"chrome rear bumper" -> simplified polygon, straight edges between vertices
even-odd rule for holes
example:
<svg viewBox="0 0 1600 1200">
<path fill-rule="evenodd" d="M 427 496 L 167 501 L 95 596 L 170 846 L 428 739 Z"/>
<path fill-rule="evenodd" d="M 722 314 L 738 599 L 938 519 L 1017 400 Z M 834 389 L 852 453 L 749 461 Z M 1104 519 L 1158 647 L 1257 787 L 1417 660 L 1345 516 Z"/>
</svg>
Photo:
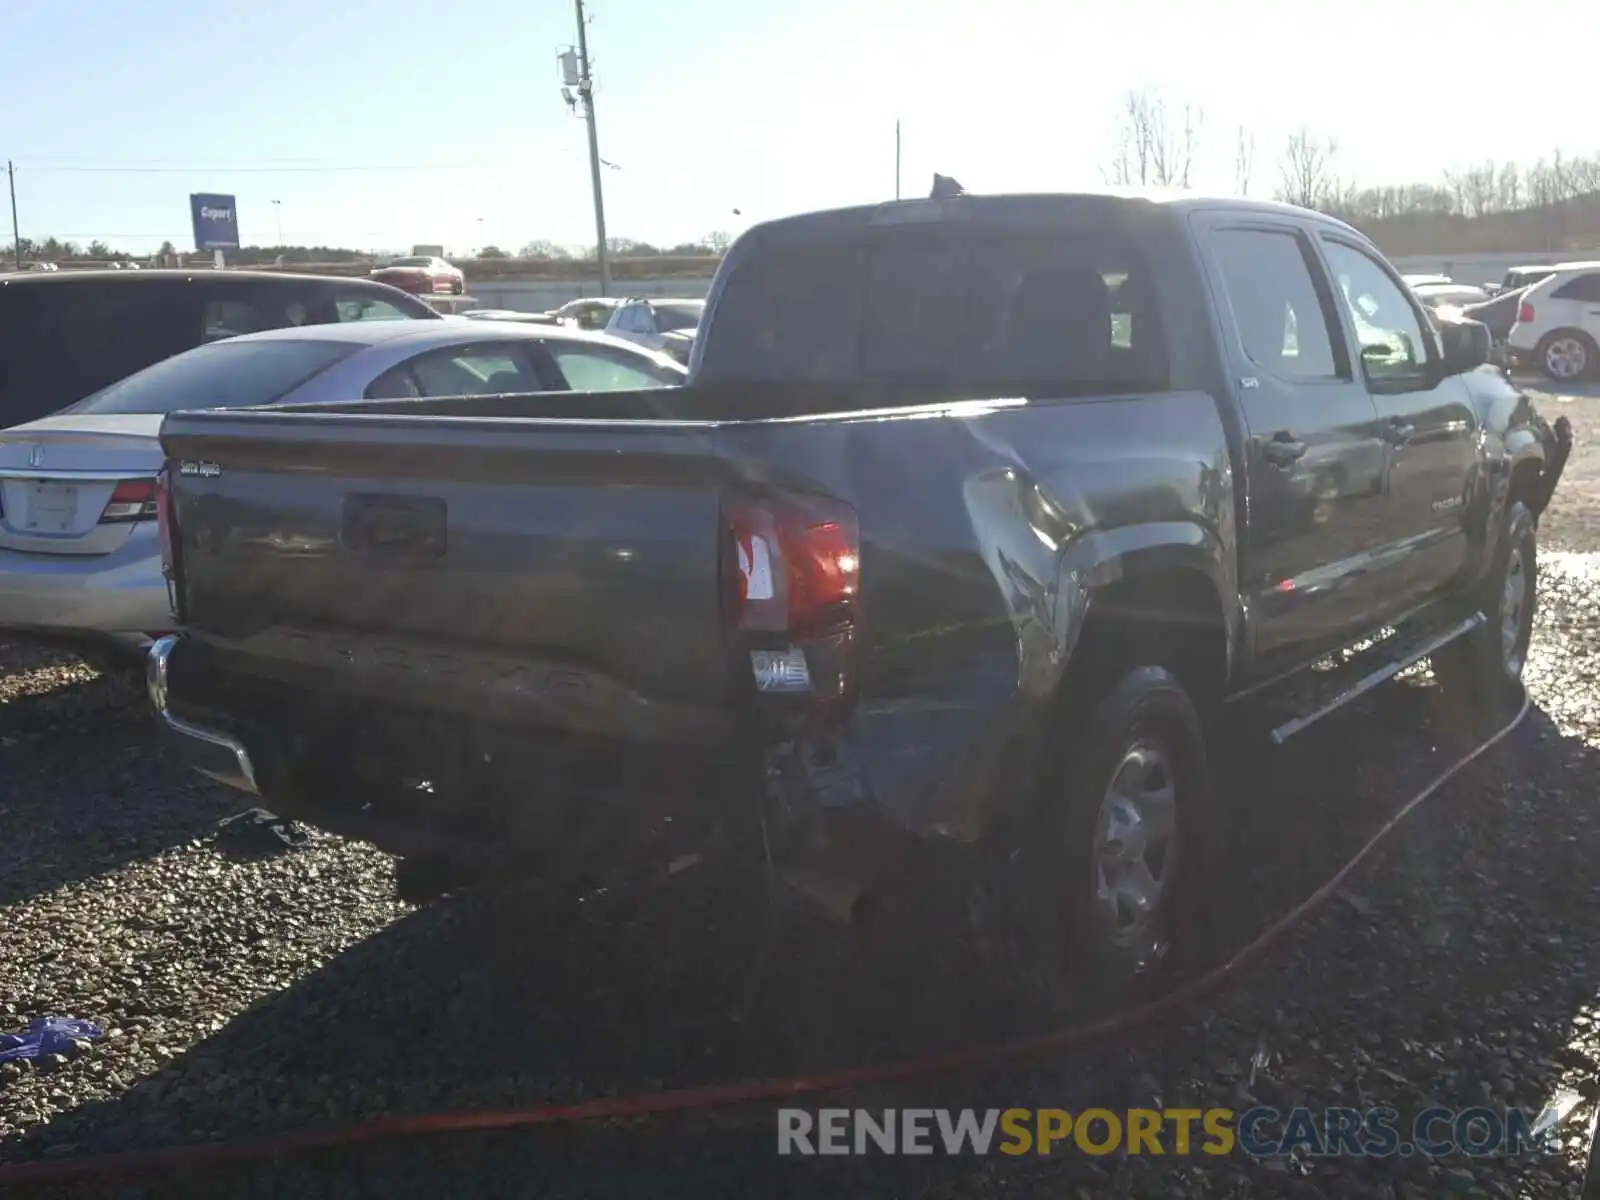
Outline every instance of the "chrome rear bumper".
<svg viewBox="0 0 1600 1200">
<path fill-rule="evenodd" d="M 184 759 L 197 771 L 220 782 L 251 794 L 260 795 L 253 763 L 243 744 L 221 732 L 190 723 L 172 713 L 169 706 L 169 662 L 174 650 L 181 640 L 181 635 L 167 635 L 154 642 L 147 655 L 145 669 L 147 693 L 169 736 Z"/>
</svg>

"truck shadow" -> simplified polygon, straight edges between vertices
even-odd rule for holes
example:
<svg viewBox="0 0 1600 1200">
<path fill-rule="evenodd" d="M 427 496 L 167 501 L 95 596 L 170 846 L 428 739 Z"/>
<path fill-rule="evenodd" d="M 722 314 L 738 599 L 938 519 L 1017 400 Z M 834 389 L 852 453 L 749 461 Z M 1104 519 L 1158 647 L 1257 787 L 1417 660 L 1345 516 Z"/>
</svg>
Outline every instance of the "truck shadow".
<svg viewBox="0 0 1600 1200">
<path fill-rule="evenodd" d="M 333 1125 L 399 1112 L 526 1106 L 935 1053 L 1019 1030 L 1025 1018 L 965 963 L 851 957 L 836 939 L 796 934 L 747 1022 L 730 1022 L 725 1010 L 760 924 L 757 906 L 710 879 L 626 920 L 527 910 L 505 900 L 461 900 L 417 911 L 258 1005 L 121 1095 L 68 1112 L 11 1146 L 4 1157 L 105 1153 L 224 1137 L 259 1136 L 304 1123 L 310 1113 Z M 1263 1103 L 1354 1103 L 1352 1085 L 1370 1104 L 1483 1104 L 1480 1082 L 1504 1073 L 1473 1047 L 1508 1036 L 1520 1050 L 1508 1102 L 1537 1109 L 1576 1069 L 1572 1040 L 1600 984 L 1600 954 L 1593 953 L 1594 899 L 1600 874 L 1584 836 L 1600 756 L 1534 709 L 1518 729 L 1418 811 L 1292 945 L 1161 1042 L 1079 1063 L 1048 1055 L 997 1070 L 866 1089 L 839 1104 L 1009 1106 L 1137 1103 L 1153 1087 L 1172 1100 L 1228 1057 L 1248 1062 L 1259 1041 L 1269 1060 L 1252 1086 Z M 1209 918 L 1217 948 L 1241 944 L 1324 881 L 1381 823 L 1474 739 L 1426 685 L 1392 687 L 1271 764 L 1224 764 L 1242 818 L 1234 846 L 1244 873 Z M 632 1133 L 554 1131 L 471 1143 L 501 1171 L 514 1160 L 520 1195 L 532 1179 L 593 1193 L 599 1181 L 637 1179 L 642 1145 L 692 1169 L 717 1147 L 717 1167 L 701 1184 L 774 1171 L 772 1105 L 757 1105 L 717 1118 L 675 1118 Z M 414 1145 L 319 1156 L 309 1176 L 297 1165 L 227 1168 L 199 1177 L 225 1192 L 278 1191 L 298 1179 L 329 1195 L 382 1157 L 387 1170 L 462 1165 L 458 1154 L 424 1138 Z M 1070 1183 L 1095 1167 L 967 1159 L 883 1169 Z M 1433 1080 L 1378 1076 L 1385 1047 L 1403 1040 L 1437 1041 L 1439 1072 Z M 1505 854 L 1463 854 L 1462 829 L 1491 830 Z M 1335 1063 L 1365 1063 L 1365 1090 Z M 674 1191 L 704 1191 L 683 1175 Z M 677 1142 L 687 1121 L 699 1140 Z"/>
<path fill-rule="evenodd" d="M 184 770 L 159 753 L 154 722 L 143 712 L 123 709 L 36 737 L 12 736 L 0 753 L 0 909 L 159 853 L 209 832 L 217 821 L 240 806 L 236 797 Z"/>
</svg>

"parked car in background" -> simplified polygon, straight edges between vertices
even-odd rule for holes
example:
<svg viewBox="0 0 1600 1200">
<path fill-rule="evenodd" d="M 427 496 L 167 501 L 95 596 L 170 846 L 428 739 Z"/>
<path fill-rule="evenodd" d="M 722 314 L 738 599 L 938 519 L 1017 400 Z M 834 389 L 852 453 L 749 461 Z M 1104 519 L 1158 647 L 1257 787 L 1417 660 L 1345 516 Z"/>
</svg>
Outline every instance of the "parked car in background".
<svg viewBox="0 0 1600 1200">
<path fill-rule="evenodd" d="M 0 433 L 0 628 L 19 629 L 108 659 L 136 654 L 172 625 L 155 524 L 155 478 L 163 460 L 158 435 L 164 414 L 177 409 L 395 397 L 665 387 L 680 383 L 685 373 L 670 360 L 618 341 L 569 330 L 518 324 L 393 321 L 287 329 L 230 337 L 167 359 L 112 384 L 63 412 Z"/>
<path fill-rule="evenodd" d="M 1512 267 L 1508 270 L 1498 286 L 1498 292 L 1523 289 L 1547 278 L 1559 268 L 1554 265 L 1543 264 Z"/>
<path fill-rule="evenodd" d="M 409 319 L 440 320 L 426 304 L 388 286 L 366 280 L 266 272 L 201 270 L 91 271 L 0 276 L 0 429 L 49 414 L 157 361 L 216 339 L 278 327 Z"/>
<path fill-rule="evenodd" d="M 698 330 L 697 326 L 693 329 L 667 331 L 662 338 L 662 351 L 684 366 L 688 365 Z"/>
<path fill-rule="evenodd" d="M 604 332 L 621 301 L 607 297 L 588 297 L 570 301 L 553 310 L 552 314 L 560 322 L 588 332 Z"/>
<path fill-rule="evenodd" d="M 372 279 L 416 295 L 437 294 L 462 295 L 465 291 L 465 278 L 463 272 L 443 258 L 431 256 L 408 256 L 394 259 L 390 263 L 369 272 Z"/>
<path fill-rule="evenodd" d="M 1550 275 L 1523 290 L 1515 323 L 1508 337 L 1508 346 L 1515 364 L 1534 367 L 1556 382 L 1577 382 L 1600 374 L 1600 261 L 1559 264 Z"/>
<path fill-rule="evenodd" d="M 1511 330 L 1515 323 L 1525 288 L 1507 291 L 1499 291 L 1489 299 L 1460 307 L 1459 314 L 1463 318 L 1477 321 L 1485 325 L 1490 332 L 1493 351 L 1490 360 L 1501 366 L 1510 366 L 1508 343 Z M 1442 311 L 1450 311 L 1449 306 L 1442 306 Z"/>
<path fill-rule="evenodd" d="M 692 338 L 704 310 L 704 301 L 696 299 L 659 299 L 594 297 L 571 301 L 553 311 L 557 319 L 581 329 L 604 333 L 656 350 L 670 350 L 674 357 L 686 362 L 680 339 L 675 350 L 669 342 L 669 334 L 687 334 Z"/>
<path fill-rule="evenodd" d="M 1449 285 L 1455 283 L 1451 276 L 1440 274 L 1406 274 L 1401 277 L 1403 282 L 1414 289 L 1424 286 L 1441 285 Z"/>
<path fill-rule="evenodd" d="M 1571 446 L 1486 359 L 1488 331 L 1428 313 L 1368 239 L 1345 223 L 1287 205 L 1184 195 L 1158 200 L 1099 195 L 958 196 L 805 215 L 752 228 L 720 262 L 687 386 L 663 391 L 303 406 L 284 411 L 177 412 L 163 428 L 174 592 L 186 632 L 151 648 L 148 689 L 179 753 L 270 807 L 401 853 L 401 881 L 531 880 L 549 897 L 668 878 L 682 855 L 797 890 L 846 924 L 886 918 L 918 878 L 932 923 L 993 952 L 991 966 L 1049 1007 L 1131 1005 L 1173 967 L 1195 966 L 1211 904 L 1245 865 L 1227 862 L 1229 821 L 1249 819 L 1210 784 L 1211 734 L 1244 702 L 1283 740 L 1427 657 L 1453 705 L 1514 696 L 1533 628 L 1535 527 Z M 920 847 L 937 869 L 911 869 Z"/>
<path fill-rule="evenodd" d="M 1446 283 L 1427 283 L 1412 285 L 1412 290 L 1426 306 L 1436 309 L 1447 305 L 1457 307 L 1481 302 L 1490 298 L 1488 292 L 1477 286 L 1450 282 Z"/>
<path fill-rule="evenodd" d="M 554 314 L 543 312 L 525 312 L 516 310 L 494 309 L 473 309 L 459 315 L 473 320 L 518 322 L 528 324 L 556 325 L 561 323 Z"/>
</svg>

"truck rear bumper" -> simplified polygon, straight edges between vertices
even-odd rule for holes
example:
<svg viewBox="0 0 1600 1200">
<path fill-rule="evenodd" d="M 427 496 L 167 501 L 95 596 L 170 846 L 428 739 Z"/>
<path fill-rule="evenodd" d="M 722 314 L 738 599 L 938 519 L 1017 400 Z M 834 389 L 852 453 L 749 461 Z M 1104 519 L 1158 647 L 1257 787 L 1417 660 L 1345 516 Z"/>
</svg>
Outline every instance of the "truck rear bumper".
<svg viewBox="0 0 1600 1200">
<path fill-rule="evenodd" d="M 259 798 L 277 815 L 299 819 L 334 834 L 359 839 L 397 856 L 444 856 L 477 878 L 536 876 L 557 889 L 575 879 L 624 882 L 674 876 L 688 863 L 760 869 L 765 854 L 778 878 L 838 919 L 849 921 L 905 885 L 916 839 L 863 796 L 851 803 L 835 783 L 776 770 L 772 756 L 744 763 L 717 761 L 662 771 L 647 766 L 604 782 L 581 773 L 563 780 L 558 769 L 516 768 L 522 786 L 498 790 L 500 827 L 464 823 L 453 801 L 434 806 L 391 805 L 376 793 L 368 804 L 359 786 L 329 785 L 318 766 L 299 756 L 300 737 L 270 710 L 235 709 L 213 693 L 203 656 L 180 634 L 159 638 L 146 656 L 146 686 L 172 755 L 207 777 Z M 788 792 L 780 801 L 771 790 L 779 774 L 789 777 Z M 777 814 L 791 818 L 808 809 L 810 818 L 791 828 Z M 520 812 L 515 805 L 536 790 L 536 804 Z M 765 831 L 756 814 L 767 811 Z"/>
<path fill-rule="evenodd" d="M 184 720 L 171 711 L 169 683 L 170 659 L 181 638 L 175 635 L 168 635 L 158 639 L 149 649 L 146 661 L 146 689 L 175 754 L 199 772 L 220 782 L 251 794 L 260 795 L 255 766 L 242 742 L 220 731 Z"/>
</svg>

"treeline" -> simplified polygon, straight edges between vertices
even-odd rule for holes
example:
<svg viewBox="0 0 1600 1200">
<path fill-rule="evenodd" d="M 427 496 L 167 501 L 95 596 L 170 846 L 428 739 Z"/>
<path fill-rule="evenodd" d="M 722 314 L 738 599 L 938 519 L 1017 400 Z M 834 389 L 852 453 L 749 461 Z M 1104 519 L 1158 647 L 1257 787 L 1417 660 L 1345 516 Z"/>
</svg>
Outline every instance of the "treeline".
<svg viewBox="0 0 1600 1200">
<path fill-rule="evenodd" d="M 154 254 L 140 255 L 114 249 L 98 239 L 85 245 L 52 237 L 39 240 L 22 238 L 20 244 L 24 260 L 84 265 L 129 262 L 160 266 L 177 266 L 211 258 L 210 252 L 180 251 L 168 240 Z M 246 246 L 226 251 L 227 262 L 236 267 L 350 264 L 369 265 L 396 256 L 333 246 Z M 701 260 L 720 257 L 732 241 L 731 234 L 716 232 L 696 241 L 663 246 L 627 238 L 608 238 L 608 256 L 618 260 Z M 515 255 L 490 244 L 469 255 L 450 255 L 458 263 L 478 262 L 485 264 L 525 262 L 549 264 L 593 262 L 597 258 L 595 246 L 571 247 L 542 240 L 527 243 Z"/>
<path fill-rule="evenodd" d="M 1259 163 L 1255 135 L 1242 125 L 1227 133 L 1237 194 L 1260 195 L 1323 211 L 1360 227 L 1391 255 L 1405 254 L 1587 249 L 1600 244 L 1600 155 L 1570 156 L 1557 152 L 1528 164 L 1487 162 L 1445 174 L 1437 181 L 1372 186 L 1361 184 L 1341 168 L 1338 139 L 1304 127 L 1288 137 L 1268 163 Z M 1203 109 L 1191 102 L 1172 100 L 1150 87 L 1127 92 L 1118 111 L 1114 154 L 1104 173 L 1108 181 L 1120 185 L 1188 187 L 1207 142 Z"/>
</svg>

